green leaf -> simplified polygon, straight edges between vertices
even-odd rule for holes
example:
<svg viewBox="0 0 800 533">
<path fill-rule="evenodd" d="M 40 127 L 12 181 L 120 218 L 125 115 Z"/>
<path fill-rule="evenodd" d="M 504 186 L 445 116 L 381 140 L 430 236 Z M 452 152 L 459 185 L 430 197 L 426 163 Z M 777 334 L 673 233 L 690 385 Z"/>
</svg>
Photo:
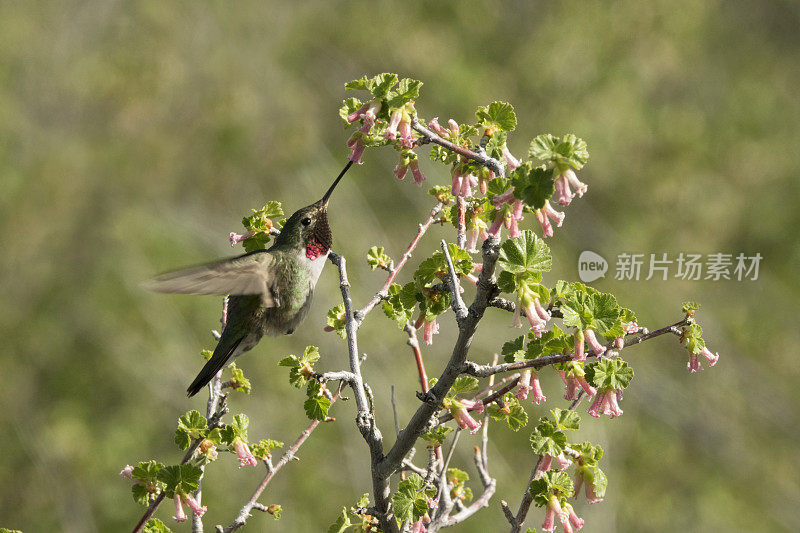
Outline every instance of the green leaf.
<svg viewBox="0 0 800 533">
<path fill-rule="evenodd" d="M 326 316 L 326 324 L 330 327 L 343 339 L 346 337 L 346 315 L 343 303 L 330 309 Z"/>
<path fill-rule="evenodd" d="M 370 90 L 372 85 L 372 80 L 368 79 L 365 74 L 359 79 L 350 81 L 345 83 L 345 90 Z"/>
<path fill-rule="evenodd" d="M 516 283 L 516 279 L 515 275 L 508 271 L 502 271 L 497 279 L 498 288 L 503 292 L 508 293 L 512 293 L 516 292 L 517 288 Z"/>
<path fill-rule="evenodd" d="M 579 429 L 580 417 L 574 410 L 556 408 L 551 410 L 557 428 L 561 430 L 575 430 Z"/>
<path fill-rule="evenodd" d="M 232 446 L 233 441 L 238 438 L 246 442 L 247 440 L 247 431 L 249 424 L 249 419 L 247 415 L 243 414 L 239 414 L 233 417 L 233 421 L 228 425 L 220 429 L 220 436 L 221 442 Z"/>
<path fill-rule="evenodd" d="M 384 251 L 384 247 L 372 246 L 367 254 L 367 262 L 373 272 L 376 268 L 389 269 L 393 266 L 393 261 Z"/>
<path fill-rule="evenodd" d="M 257 443 L 248 445 L 252 453 L 257 459 L 263 460 L 271 456 L 271 451 L 284 446 L 283 442 L 270 439 L 262 439 Z"/>
<path fill-rule="evenodd" d="M 150 498 L 152 493 L 148 490 L 146 486 L 138 483 L 136 483 L 131 486 L 132 494 L 134 499 L 139 505 L 148 506 L 150 502 Z"/>
<path fill-rule="evenodd" d="M 515 198 L 522 200 L 524 204 L 533 209 L 539 209 L 544 207 L 545 203 L 553 194 L 555 190 L 553 171 L 545 166 L 541 166 L 533 167 L 529 161 L 521 165 L 511 173 L 511 179 L 514 186 L 514 194 Z"/>
<path fill-rule="evenodd" d="M 525 336 L 520 336 L 515 339 L 504 343 L 501 349 L 501 353 L 504 357 L 504 361 L 507 363 L 519 362 L 527 359 L 527 354 L 524 348 L 524 342 Z"/>
<path fill-rule="evenodd" d="M 168 527 L 160 520 L 157 518 L 151 518 L 144 526 L 142 530 L 143 533 L 171 533 L 172 530 Z"/>
<path fill-rule="evenodd" d="M 382 73 L 375 76 L 371 81 L 370 90 L 375 98 L 385 98 L 393 86 L 397 84 L 398 80 L 397 74 L 391 73 Z"/>
<path fill-rule="evenodd" d="M 613 336 L 606 333 L 610 332 L 614 332 L 615 326 L 621 333 L 621 322 L 620 317 L 621 311 L 616 299 L 613 295 L 606 293 L 596 293 L 590 295 L 588 301 L 589 309 L 592 315 L 592 320 L 590 326 L 599 334 L 605 336 Z"/>
<path fill-rule="evenodd" d="M 553 329 L 542 334 L 537 338 L 533 337 L 532 330 L 528 335 L 528 347 L 524 359 L 528 360 L 549 355 L 556 353 L 564 353 L 572 349 L 572 344 L 557 325 L 553 325 Z"/>
<path fill-rule="evenodd" d="M 454 430 L 446 426 L 440 425 L 434 429 L 422 434 L 421 437 L 424 440 L 430 443 L 434 447 L 441 446 L 446 438 L 447 434 Z"/>
<path fill-rule="evenodd" d="M 202 470 L 197 466 L 190 463 L 185 464 L 169 466 L 160 469 L 158 473 L 158 480 L 165 484 L 164 490 L 167 496 L 171 498 L 177 493 L 182 494 L 189 494 L 193 492 L 197 489 Z"/>
<path fill-rule="evenodd" d="M 702 337 L 702 327 L 695 323 L 692 323 L 688 326 L 683 328 L 681 339 L 681 342 L 685 344 L 688 351 L 692 354 L 699 354 L 705 347 L 705 343 Z"/>
<path fill-rule="evenodd" d="M 309 381 L 307 391 L 307 399 L 304 403 L 304 409 L 308 418 L 312 420 L 325 420 L 329 409 L 331 405 L 331 401 L 327 397 L 323 395 L 320 384 L 315 381 Z"/>
<path fill-rule="evenodd" d="M 290 368 L 289 380 L 292 385 L 299 388 L 307 383 L 313 369 L 312 365 L 320 359 L 319 349 L 315 346 L 306 347 L 302 356 L 298 358 L 294 355 L 290 355 L 280 360 L 278 365 Z"/>
<path fill-rule="evenodd" d="M 481 126 L 485 128 L 495 128 L 507 132 L 513 131 L 517 124 L 517 119 L 512 105 L 508 103 L 496 101 L 487 106 L 479 106 L 476 112 L 476 116 Z"/>
<path fill-rule="evenodd" d="M 442 251 L 437 251 L 430 257 L 422 262 L 413 276 L 421 288 L 441 281 L 448 273 L 448 268 L 446 259 Z M 456 275 L 465 275 L 471 273 L 474 267 L 473 260 L 469 253 L 454 244 L 450 243 L 448 249 Z"/>
<path fill-rule="evenodd" d="M 204 437 L 207 429 L 207 420 L 197 410 L 191 410 L 179 418 L 178 425 L 174 438 L 174 442 L 182 449 L 188 448 L 192 440 Z"/>
<path fill-rule="evenodd" d="M 683 303 L 682 308 L 682 312 L 690 316 L 694 314 L 694 312 L 700 308 L 700 304 L 692 301 L 688 301 Z"/>
<path fill-rule="evenodd" d="M 339 110 L 339 115 L 342 119 L 346 128 L 351 126 L 356 123 L 350 123 L 348 120 L 348 116 L 359 109 L 363 106 L 363 102 L 355 98 L 351 97 L 343 101 L 342 105 Z"/>
<path fill-rule="evenodd" d="M 390 92 L 387 96 L 389 109 L 399 108 L 411 101 L 418 98 L 420 89 L 423 84 L 421 81 L 409 78 L 404 78 L 399 81 L 397 88 Z"/>
<path fill-rule="evenodd" d="M 552 265 L 552 260 L 548 245 L 530 230 L 525 230 L 520 237 L 506 240 L 502 245 L 497 263 L 506 271 L 516 274 L 549 271 Z"/>
<path fill-rule="evenodd" d="M 518 399 L 510 391 L 503 396 L 504 407 L 499 407 L 495 401 L 485 407 L 487 412 L 491 418 L 497 421 L 507 422 L 508 428 L 515 432 L 528 424 L 528 415 Z"/>
<path fill-rule="evenodd" d="M 448 394 L 448 396 L 453 396 L 459 394 L 465 394 L 477 390 L 479 383 L 478 379 L 472 376 L 465 375 L 457 377 Z"/>
<path fill-rule="evenodd" d="M 349 527 L 353 525 L 348 515 L 347 508 L 343 507 L 335 522 L 327 529 L 328 533 L 345 533 Z"/>
<path fill-rule="evenodd" d="M 586 379 L 596 387 L 618 390 L 626 388 L 634 376 L 633 370 L 626 361 L 619 359 L 612 359 L 604 358 L 599 361 L 587 364 L 585 368 Z"/>
<path fill-rule="evenodd" d="M 231 387 L 234 391 L 239 391 L 249 395 L 251 391 L 251 385 L 250 380 L 245 377 L 243 371 L 237 367 L 235 363 L 231 363 L 230 366 L 232 376 L 230 381 Z"/>
<path fill-rule="evenodd" d="M 402 287 L 398 284 L 393 284 L 389 287 L 388 292 L 389 298 L 383 302 L 382 307 L 384 312 L 387 317 L 395 321 L 397 325 L 400 329 L 404 328 L 406 323 L 412 318 L 413 312 L 417 304 L 417 293 L 415 283 L 411 282 Z"/>
<path fill-rule="evenodd" d="M 551 471 L 543 473 L 541 478 L 532 481 L 529 486 L 529 489 L 537 507 L 542 507 L 547 505 L 551 497 L 571 496 L 573 492 L 573 483 L 568 474 L 562 471 Z"/>
<path fill-rule="evenodd" d="M 428 190 L 428 194 L 436 198 L 440 202 L 445 205 L 449 205 L 455 202 L 455 198 L 451 192 L 451 187 L 447 186 L 435 186 Z"/>
<path fill-rule="evenodd" d="M 201 355 L 207 362 L 213 355 L 213 351 L 208 349 L 204 349 L 202 350 L 201 351 Z"/>
<path fill-rule="evenodd" d="M 542 421 L 531 434 L 530 438 L 531 446 L 535 452 L 541 455 L 546 454 L 556 457 L 563 452 L 567 444 L 566 437 L 564 433 L 556 428 L 546 419 L 542 419 Z"/>
<path fill-rule="evenodd" d="M 588 160 L 589 156 L 585 142 L 581 139 L 572 134 L 567 134 L 560 138 L 547 133 L 536 137 L 531 143 L 529 150 L 529 154 L 531 158 L 535 158 L 547 162 L 552 162 L 559 171 L 564 171 L 570 166 L 576 169 L 581 169 Z"/>
<path fill-rule="evenodd" d="M 399 482 L 398 489 L 392 497 L 393 506 L 396 518 L 399 526 L 405 521 L 415 522 L 427 512 L 428 507 L 424 481 L 417 473 L 413 473 L 406 479 Z"/>
</svg>

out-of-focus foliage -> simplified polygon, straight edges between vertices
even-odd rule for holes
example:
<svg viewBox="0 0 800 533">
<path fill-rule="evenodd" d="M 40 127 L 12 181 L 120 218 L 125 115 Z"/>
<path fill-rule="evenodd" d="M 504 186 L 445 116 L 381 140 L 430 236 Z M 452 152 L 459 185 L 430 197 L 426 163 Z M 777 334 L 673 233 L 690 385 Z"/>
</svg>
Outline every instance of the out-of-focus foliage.
<svg viewBox="0 0 800 533">
<path fill-rule="evenodd" d="M 548 131 L 574 131 L 592 147 L 592 161 L 581 174 L 591 188 L 550 244 L 555 265 L 575 265 L 581 250 L 592 249 L 612 261 L 618 253 L 762 253 L 759 281 L 614 281 L 612 269 L 593 285 L 639 311 L 639 323 L 652 328 L 674 320 L 683 300 L 702 301 L 704 336 L 722 356 L 716 368 L 690 376 L 678 341 L 666 338 L 630 350 L 638 379 L 626 391 L 626 415 L 609 423 L 585 419 L 580 436 L 603 445 L 609 484 L 604 504 L 579 511 L 596 531 L 777 531 L 800 523 L 797 448 L 800 432 L 796 338 L 798 241 L 800 85 L 800 15 L 794 2 L 622 1 L 404 3 L 376 2 L 68 2 L 0 2 L 0 230 L 4 251 L 0 267 L 2 352 L 0 525 L 27 531 L 115 531 L 130 528 L 140 512 L 118 470 L 144 455 L 175 462 L 174 418 L 190 409 L 204 409 L 204 398 L 185 399 L 184 388 L 202 362 L 195 353 L 214 344 L 209 330 L 218 326 L 219 298 L 145 294 L 137 283 L 159 271 L 229 254 L 228 233 L 241 230 L 241 218 L 270 200 L 281 201 L 288 213 L 319 198 L 346 159 L 345 134 L 338 113 L 344 82 L 368 72 L 393 71 L 426 81 L 423 114 L 471 121 L 475 107 L 496 100 L 514 102 L 520 140 Z M 397 258 L 432 205 L 429 195 L 391 175 L 396 153 L 367 151 L 364 165 L 351 171 L 330 202 L 335 251 L 346 254 L 357 303 L 365 301 L 386 279 L 360 259 L 377 242 Z M 353 405 L 340 401 L 330 409 L 337 422 L 322 425 L 270 487 L 261 501 L 282 504 L 283 520 L 254 516 L 251 530 L 320 531 L 368 488 L 368 453 L 352 423 Z M 249 412 L 252 431 L 292 443 L 308 421 L 276 362 L 310 344 L 320 346 L 320 370 L 343 368 L 346 358 L 340 337 L 322 331 L 326 310 L 339 303 L 334 268 L 323 273 L 312 315 L 293 336 L 267 340 L 238 362 L 252 382 L 252 395 L 233 395 L 232 410 Z M 359 346 L 370 355 L 364 366 L 388 442 L 393 441 L 388 386 L 394 384 L 403 421 L 415 406 L 416 369 L 404 338 L 377 312 L 362 327 Z M 459 531 L 496 530 L 503 520 L 497 501 L 518 502 L 534 460 L 526 435 L 494 426 L 503 455 L 490 448 L 490 470 L 500 481 L 493 503 Z M 213 467 L 204 484 L 208 524 L 228 523 L 261 476 L 255 471 Z M 495 310 L 482 326 L 471 353 L 483 362 L 500 348 L 491 329 L 508 325 L 510 316 Z M 442 366 L 454 328 L 445 314 L 437 344 L 423 353 L 432 378 Z M 544 393 L 561 394 L 560 380 L 543 372 Z M 577 278 L 576 268 L 545 274 L 545 281 Z M 450 179 L 421 161 L 432 186 Z M 426 254 L 438 247 L 436 230 L 421 245 Z M 467 445 L 459 459 L 471 465 Z M 342 457 L 328 461 L 343 442 Z M 529 146 L 509 147 L 521 156 Z"/>
</svg>

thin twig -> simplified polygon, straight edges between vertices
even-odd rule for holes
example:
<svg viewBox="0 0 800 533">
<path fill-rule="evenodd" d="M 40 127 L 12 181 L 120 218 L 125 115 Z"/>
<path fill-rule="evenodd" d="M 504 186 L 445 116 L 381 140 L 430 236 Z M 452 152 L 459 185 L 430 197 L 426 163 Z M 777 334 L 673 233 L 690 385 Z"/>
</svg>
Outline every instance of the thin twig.
<svg viewBox="0 0 800 533">
<path fill-rule="evenodd" d="M 445 240 L 441 240 L 441 245 L 446 261 L 448 269 L 448 283 L 452 298 L 452 307 L 459 325 L 463 322 L 467 315 L 467 310 L 460 293 L 460 287 L 452 259 L 449 252 L 448 246 Z"/>
<path fill-rule="evenodd" d="M 416 116 L 411 117 L 411 125 L 413 129 L 422 135 L 424 139 L 444 147 L 462 156 L 473 160 L 492 170 L 498 177 L 505 178 L 505 170 L 503 164 L 496 159 L 490 157 L 484 153 L 479 153 L 457 145 L 441 137 L 424 126 L 421 125 Z"/>
<path fill-rule="evenodd" d="M 267 469 L 267 473 L 246 504 L 240 510 L 238 515 L 228 527 L 224 529 L 224 533 L 230 533 L 244 526 L 250 515 L 250 511 L 258 505 L 257 501 L 269 483 L 279 470 L 294 458 L 298 450 L 322 421 L 320 420 L 313 420 L 300 435 L 296 441 L 290 446 L 277 463 L 272 467 Z M 340 395 L 342 387 L 341 383 L 337 391 L 333 396 L 331 404 L 333 404 Z"/>
<path fill-rule="evenodd" d="M 417 233 L 411 242 L 396 266 L 392 268 L 386 281 L 383 286 L 372 298 L 365 306 L 355 312 L 355 316 L 356 326 L 359 327 L 368 313 L 380 302 L 388 297 L 388 290 L 396 277 L 407 261 L 425 233 L 434 221 L 440 212 L 443 206 L 442 202 L 438 202 L 431 211 L 427 220 L 422 224 L 420 224 Z"/>
</svg>

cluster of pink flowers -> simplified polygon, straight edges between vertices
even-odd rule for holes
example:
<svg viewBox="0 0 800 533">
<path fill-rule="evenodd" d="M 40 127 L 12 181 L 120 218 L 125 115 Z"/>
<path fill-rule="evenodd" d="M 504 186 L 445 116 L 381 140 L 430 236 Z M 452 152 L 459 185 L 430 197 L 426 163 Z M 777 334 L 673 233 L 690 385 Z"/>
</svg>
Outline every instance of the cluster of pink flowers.
<svg viewBox="0 0 800 533">
<path fill-rule="evenodd" d="M 377 115 L 381 108 L 381 103 L 379 99 L 375 99 L 366 103 L 360 108 L 349 115 L 348 116 L 347 121 L 350 123 L 363 119 L 362 127 L 358 130 L 364 133 L 368 133 L 374 125 L 376 121 Z"/>
<path fill-rule="evenodd" d="M 466 240 L 466 250 L 471 253 L 477 253 L 480 251 L 477 246 L 479 238 L 481 242 L 485 241 L 488 237 L 487 229 L 485 223 L 476 215 L 473 220 L 473 227 L 467 231 Z"/>
<path fill-rule="evenodd" d="M 546 400 L 546 397 L 543 393 L 540 382 L 538 373 L 530 369 L 525 369 L 519 379 L 515 394 L 516 397 L 521 400 L 527 399 L 529 393 L 532 393 L 531 401 L 538 405 Z"/>
<path fill-rule="evenodd" d="M 348 157 L 348 159 L 358 164 L 362 164 L 361 158 L 364 150 L 366 146 L 365 145 L 362 134 L 361 132 L 357 132 L 347 141 L 347 145 L 351 151 Z"/>
<path fill-rule="evenodd" d="M 405 148 L 412 148 L 414 141 L 412 134 L 411 121 L 409 113 L 403 108 L 398 108 L 391 115 L 389 125 L 386 130 L 385 135 L 387 139 L 393 140 L 397 139 L 398 132 L 400 136 L 400 145 Z"/>
<path fill-rule="evenodd" d="M 551 223 L 551 219 L 555 222 L 557 227 L 561 227 L 565 218 L 565 213 L 555 210 L 550 204 L 548 200 L 545 200 L 545 205 L 536 211 L 537 219 L 541 225 L 543 230 L 543 237 L 553 237 L 554 231 Z"/>
<path fill-rule="evenodd" d="M 238 457 L 239 465 L 240 468 L 247 465 L 256 466 L 258 462 L 251 452 L 248 445 L 242 439 L 237 437 L 233 442 L 233 447 Z"/>
<path fill-rule="evenodd" d="M 603 498 L 599 498 L 596 494 L 593 478 L 589 472 L 583 467 L 579 467 L 576 471 L 576 474 L 574 482 L 574 496 L 577 500 L 582 486 L 584 489 L 584 493 L 587 500 L 591 504 L 601 502 Z"/>
<path fill-rule="evenodd" d="M 597 393 L 590 407 L 587 412 L 592 416 L 597 418 L 602 414 L 608 415 L 611 418 L 622 415 L 623 411 L 619 406 L 618 399 L 621 399 L 622 394 L 621 390 L 602 387 Z"/>
<path fill-rule="evenodd" d="M 590 397 L 595 395 L 597 391 L 595 387 L 594 387 L 586 381 L 585 376 L 582 371 L 579 372 L 574 368 L 567 371 L 561 370 L 557 371 L 565 383 L 566 391 L 564 398 L 570 401 L 577 399 L 577 394 L 578 390 L 583 389 L 586 394 Z"/>
<path fill-rule="evenodd" d="M 567 169 L 560 174 L 555 180 L 555 190 L 559 204 L 566 206 L 570 204 L 575 195 L 582 197 L 584 193 L 588 190 L 588 186 L 579 180 L 573 170 Z M 574 194 L 570 188 L 570 185 L 576 189 Z"/>
<path fill-rule="evenodd" d="M 547 322 L 551 319 L 551 314 L 542 305 L 537 295 L 530 296 L 528 295 L 521 295 L 517 304 L 513 317 L 513 327 L 521 327 L 521 312 L 524 311 L 535 337 L 537 338 L 547 331 Z"/>
<path fill-rule="evenodd" d="M 419 168 L 418 159 L 414 158 L 405 163 L 402 160 L 398 163 L 393 171 L 396 177 L 401 180 L 404 179 L 408 171 L 411 171 L 416 184 L 421 186 L 422 183 L 426 178 Z"/>
<path fill-rule="evenodd" d="M 175 510 L 174 520 L 178 522 L 182 522 L 187 520 L 187 516 L 184 511 L 182 504 L 187 504 L 198 517 L 202 517 L 207 511 L 207 506 L 201 506 L 193 496 L 189 494 L 181 494 L 176 492 L 174 496 Z"/>
<path fill-rule="evenodd" d="M 490 235 L 499 237 L 501 229 L 504 226 L 508 229 L 510 238 L 518 238 L 521 234 L 518 225 L 519 221 L 523 220 L 523 211 L 524 205 L 521 200 L 515 198 L 513 194 L 515 189 L 512 187 L 503 193 L 492 198 L 492 202 L 497 212 L 494 220 L 488 231 Z"/>
<path fill-rule="evenodd" d="M 565 502 L 563 506 L 560 503 L 558 498 L 553 496 L 548 502 L 544 521 L 542 525 L 543 531 L 552 532 L 555 530 L 555 519 L 557 516 L 564 533 L 572 533 L 581 529 L 584 524 L 584 520 L 578 517 L 573 508 L 570 504 Z"/>
<path fill-rule="evenodd" d="M 548 454 L 543 455 L 537 471 L 537 476 L 540 476 L 541 474 L 550 470 L 553 459 L 557 462 L 561 471 L 565 470 L 572 465 L 572 461 L 563 452 L 555 457 Z"/>
<path fill-rule="evenodd" d="M 475 434 L 480 428 L 482 423 L 476 420 L 469 414 L 468 410 L 473 410 L 479 413 L 484 411 L 484 404 L 480 401 L 473 401 L 465 399 L 451 399 L 449 409 L 458 426 L 462 429 L 469 429 L 471 434 Z"/>
<path fill-rule="evenodd" d="M 706 358 L 709 367 L 713 367 L 718 361 L 719 357 L 718 353 L 713 353 L 706 347 L 704 347 L 700 354 Z M 700 363 L 698 359 L 698 354 L 690 354 L 690 359 L 687 364 L 687 368 L 691 373 L 695 373 L 701 369 Z"/>
</svg>

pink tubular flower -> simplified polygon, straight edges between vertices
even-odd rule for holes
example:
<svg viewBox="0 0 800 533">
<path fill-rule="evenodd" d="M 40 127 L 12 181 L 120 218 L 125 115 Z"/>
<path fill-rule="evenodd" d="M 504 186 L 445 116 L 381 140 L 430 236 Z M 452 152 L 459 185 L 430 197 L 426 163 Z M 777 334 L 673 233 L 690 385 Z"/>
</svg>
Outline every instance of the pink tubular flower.
<svg viewBox="0 0 800 533">
<path fill-rule="evenodd" d="M 538 373 L 533 370 L 530 382 L 531 389 L 532 395 L 531 401 L 538 405 L 543 402 L 547 399 L 543 393 L 539 379 Z"/>
<path fill-rule="evenodd" d="M 577 516 L 572 505 L 568 503 L 564 503 L 563 509 L 568 515 L 568 519 L 571 526 L 576 531 L 580 530 L 583 526 L 585 522 L 584 520 Z M 567 531 L 565 527 L 565 532 Z M 562 524 L 563 527 L 563 521 Z"/>
<path fill-rule="evenodd" d="M 485 224 L 480 220 L 476 219 L 474 227 L 467 231 L 467 241 L 466 248 L 469 253 L 477 253 L 480 251 L 477 247 L 478 239 L 485 241 L 488 237 Z"/>
<path fill-rule="evenodd" d="M 121 476 L 125 478 L 133 480 L 132 476 L 132 472 L 134 468 L 132 465 L 126 465 L 120 473 Z"/>
<path fill-rule="evenodd" d="M 585 496 L 587 500 L 590 504 L 601 502 L 603 499 L 598 497 L 595 492 L 594 483 L 590 473 L 584 467 L 580 467 L 576 470 L 576 474 L 574 482 L 574 496 L 576 500 L 580 493 L 581 488 L 583 487 Z"/>
<path fill-rule="evenodd" d="M 571 373 L 561 370 L 557 370 L 565 385 L 566 391 L 564 397 L 565 400 L 572 401 L 577 399 L 577 393 L 581 386 L 577 379 Z"/>
<path fill-rule="evenodd" d="M 183 495 L 182 498 L 183 502 L 187 504 L 198 517 L 202 517 L 207 511 L 207 506 L 201 506 L 193 496 L 190 494 L 188 495 Z"/>
<path fill-rule="evenodd" d="M 358 130 L 367 134 L 375 123 L 377 114 L 381 108 L 380 100 L 375 99 L 365 104 L 360 108 L 349 115 L 347 119 L 350 124 L 360 119 L 363 119 L 362 127 Z"/>
<path fill-rule="evenodd" d="M 592 416 L 597 418 L 602 414 L 608 415 L 612 419 L 623 414 L 623 410 L 619 407 L 618 400 L 618 395 L 621 391 L 608 388 L 601 388 L 598 392 L 587 412 Z"/>
<path fill-rule="evenodd" d="M 399 180 L 403 180 L 405 177 L 409 168 L 408 164 L 403 165 L 401 161 L 394 167 L 393 173 Z"/>
<path fill-rule="evenodd" d="M 550 220 L 551 219 L 556 222 L 557 227 L 561 227 L 565 216 L 563 212 L 556 211 L 550 204 L 549 201 L 545 201 L 545 205 L 536 211 L 537 220 L 539 221 L 543 229 L 543 237 L 552 237 L 554 233 Z"/>
<path fill-rule="evenodd" d="M 181 496 L 176 492 L 174 496 L 175 510 L 175 514 L 173 517 L 174 520 L 178 522 L 183 522 L 187 520 L 187 516 L 183 508 L 182 503 Z"/>
<path fill-rule="evenodd" d="M 578 361 L 585 361 L 586 357 L 584 349 L 584 336 L 583 331 L 578 330 L 575 335 L 573 360 Z"/>
<path fill-rule="evenodd" d="M 532 388 L 531 385 L 531 376 L 532 374 L 531 369 L 524 369 L 517 383 L 516 390 L 514 394 L 518 399 L 522 400 L 527 399 L 527 397 Z"/>
<path fill-rule="evenodd" d="M 542 474 L 550 470 L 553 457 L 547 454 L 543 454 L 535 475 L 536 480 L 537 479 L 541 478 Z"/>
<path fill-rule="evenodd" d="M 552 496 L 548 502 L 545 518 L 542 527 L 543 531 L 552 532 L 555 528 L 555 519 L 557 515 L 563 526 L 563 521 L 562 517 L 568 517 L 567 513 L 564 512 L 558 500 L 555 496 Z"/>
<path fill-rule="evenodd" d="M 397 129 L 403 116 L 403 109 L 397 109 L 391 115 L 389 124 L 385 132 L 385 138 L 392 140 L 396 139 Z"/>
<path fill-rule="evenodd" d="M 249 231 L 239 234 L 232 231 L 229 235 L 229 240 L 232 247 L 246 239 L 253 236 L 255 232 Z"/>
<path fill-rule="evenodd" d="M 347 142 L 347 146 L 351 149 L 351 153 L 349 154 L 348 159 L 358 164 L 362 164 L 361 158 L 364 150 L 366 146 L 365 145 L 362 137 L 357 131 Z"/>
<path fill-rule="evenodd" d="M 425 320 L 423 324 L 423 341 L 425 345 L 431 345 L 433 342 L 433 335 L 438 334 L 439 330 L 439 325 L 437 320 L 429 321 Z"/>
<path fill-rule="evenodd" d="M 712 352 L 706 347 L 704 347 L 700 354 L 690 354 L 690 359 L 687 364 L 687 368 L 691 373 L 695 373 L 702 369 L 699 360 L 698 355 L 702 355 L 706 358 L 709 367 L 713 367 L 718 361 L 719 355 Z"/>
<path fill-rule="evenodd" d="M 450 131 L 444 128 L 440 125 L 438 121 L 438 117 L 433 117 L 428 123 L 428 127 L 434 132 L 438 135 L 446 138 L 450 136 Z"/>
<path fill-rule="evenodd" d="M 471 434 L 475 434 L 480 428 L 482 424 L 474 419 L 467 411 L 467 404 L 472 403 L 467 400 L 453 400 L 451 404 L 450 411 L 456 422 L 461 429 L 469 429 Z M 476 402 L 479 403 L 482 409 L 483 405 L 482 402 Z"/>
<path fill-rule="evenodd" d="M 519 167 L 520 163 L 510 152 L 506 144 L 504 144 L 502 150 L 502 155 L 508 167 L 509 171 L 512 171 Z"/>
<path fill-rule="evenodd" d="M 572 465 L 572 461 L 566 456 L 564 452 L 555 457 L 554 458 L 558 464 L 561 471 L 565 470 Z"/>
<path fill-rule="evenodd" d="M 409 168 L 411 171 L 414 178 L 415 184 L 421 186 L 422 183 L 426 178 L 419 168 L 418 160 L 416 159 L 409 163 Z"/>
<path fill-rule="evenodd" d="M 599 356 L 605 353 L 606 349 L 603 345 L 599 343 L 593 330 L 587 328 L 584 332 L 586 340 L 589 344 L 597 356 Z"/>
<path fill-rule="evenodd" d="M 537 338 L 541 336 L 541 334 L 547 331 L 547 322 L 550 320 L 551 316 L 544 308 L 541 304 L 538 297 L 534 297 L 530 298 L 521 298 L 517 307 L 522 307 L 531 326 L 531 329 Z"/>
<path fill-rule="evenodd" d="M 235 438 L 233 444 L 234 449 L 238 456 L 239 464 L 240 468 L 248 465 L 253 466 L 257 466 L 257 461 L 251 452 L 248 445 L 244 441 L 239 438 Z"/>
<path fill-rule="evenodd" d="M 564 205 L 569 205 L 572 199 L 576 195 L 570 190 L 570 185 L 573 185 L 579 198 L 589 189 L 586 185 L 580 182 L 574 172 L 570 168 L 560 174 L 555 180 L 555 189 L 559 204 Z"/>
</svg>

